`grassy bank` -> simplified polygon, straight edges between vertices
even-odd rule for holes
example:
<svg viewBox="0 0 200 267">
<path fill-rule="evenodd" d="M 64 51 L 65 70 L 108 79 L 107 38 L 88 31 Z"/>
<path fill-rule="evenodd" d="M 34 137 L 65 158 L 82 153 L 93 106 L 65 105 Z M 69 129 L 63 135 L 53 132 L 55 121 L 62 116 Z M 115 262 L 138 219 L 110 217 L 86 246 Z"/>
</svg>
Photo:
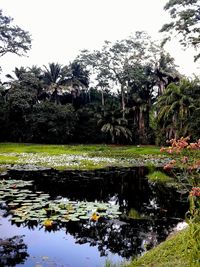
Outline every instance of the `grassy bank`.
<svg viewBox="0 0 200 267">
<path fill-rule="evenodd" d="M 186 229 L 182 231 L 177 233 L 161 244 L 155 248 L 146 253 L 145 255 L 138 259 L 133 261 L 125 266 L 128 267 L 174 267 L 174 266 L 179 267 L 195 267 L 200 266 L 200 224 L 193 224 Z"/>
<path fill-rule="evenodd" d="M 0 164 L 27 164 L 51 167 L 58 169 L 92 169 L 103 168 L 109 166 L 120 166 L 124 167 L 146 165 L 156 161 L 157 164 L 165 158 L 163 155 L 160 155 L 159 147 L 151 146 L 128 146 L 104 145 L 51 145 L 29 144 L 7 143 L 0 143 Z"/>
<path fill-rule="evenodd" d="M 191 224 L 190 226 L 183 230 L 171 235 L 168 239 L 156 247 L 152 249 L 142 256 L 137 259 L 130 261 L 132 262 L 119 264 L 113 264 L 107 260 L 105 267 L 176 267 L 200 267 L 200 223 L 195 224 Z"/>
</svg>

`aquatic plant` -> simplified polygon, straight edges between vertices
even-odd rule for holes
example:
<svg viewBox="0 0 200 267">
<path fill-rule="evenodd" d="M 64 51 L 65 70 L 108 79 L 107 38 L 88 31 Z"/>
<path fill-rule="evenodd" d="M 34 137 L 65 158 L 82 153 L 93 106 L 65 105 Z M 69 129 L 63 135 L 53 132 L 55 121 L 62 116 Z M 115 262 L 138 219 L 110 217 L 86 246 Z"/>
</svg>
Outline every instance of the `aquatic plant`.
<svg viewBox="0 0 200 267">
<path fill-rule="evenodd" d="M 51 199 L 49 194 L 45 194 L 45 193 L 41 191 L 37 191 L 33 192 L 30 187 L 33 185 L 33 181 L 13 180 L 2 180 L 0 183 L 0 206 L 8 211 L 12 216 L 11 221 L 18 224 L 23 223 L 27 224 L 32 223 L 38 224 L 39 223 L 47 228 L 51 228 L 56 224 L 62 224 L 71 221 L 91 220 L 96 222 L 100 219 L 109 219 L 118 218 L 121 213 L 117 204 L 110 203 L 81 201 L 72 201 L 66 198 L 55 199 Z"/>
</svg>

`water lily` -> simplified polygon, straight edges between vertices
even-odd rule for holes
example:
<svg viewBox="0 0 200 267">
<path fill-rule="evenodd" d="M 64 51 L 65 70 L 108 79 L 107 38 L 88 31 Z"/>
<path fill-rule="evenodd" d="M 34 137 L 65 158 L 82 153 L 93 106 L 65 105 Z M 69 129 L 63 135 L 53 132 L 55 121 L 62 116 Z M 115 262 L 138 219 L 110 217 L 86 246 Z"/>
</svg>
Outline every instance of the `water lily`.
<svg viewBox="0 0 200 267">
<path fill-rule="evenodd" d="M 91 220 L 94 221 L 98 221 L 101 216 L 96 213 L 93 213 L 91 217 Z"/>
<path fill-rule="evenodd" d="M 52 227 L 53 225 L 53 221 L 49 219 L 46 219 L 43 223 L 44 226 L 48 228 Z"/>
</svg>

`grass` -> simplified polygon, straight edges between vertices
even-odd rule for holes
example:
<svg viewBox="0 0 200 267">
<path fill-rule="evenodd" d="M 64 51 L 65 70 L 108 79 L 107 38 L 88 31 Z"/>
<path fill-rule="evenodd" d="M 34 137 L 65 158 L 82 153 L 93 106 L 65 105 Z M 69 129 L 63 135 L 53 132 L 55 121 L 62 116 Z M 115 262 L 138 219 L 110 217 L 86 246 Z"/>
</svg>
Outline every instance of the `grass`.
<svg viewBox="0 0 200 267">
<path fill-rule="evenodd" d="M 137 259 L 133 259 L 131 262 L 126 262 L 119 264 L 113 264 L 108 260 L 105 265 L 105 267 L 176 267 L 200 267 L 200 223 L 190 223 L 188 228 L 173 234 L 165 241 L 156 247 L 152 249 L 142 256 Z"/>
<path fill-rule="evenodd" d="M 138 158 L 146 158 L 151 161 L 151 157 L 161 158 L 160 153 L 158 147 L 150 146 L 139 147 L 135 146 L 129 146 L 107 145 L 102 144 L 100 145 L 52 145 L 17 143 L 0 143 L 0 165 L 7 164 L 31 164 L 44 166 L 51 167 L 62 170 L 65 169 L 82 169 L 91 170 L 100 168 L 104 168 L 108 166 L 113 166 L 126 167 L 133 166 L 133 162 L 130 162 L 126 159 L 132 160 L 136 159 L 136 166 L 138 163 Z"/>
<path fill-rule="evenodd" d="M 174 181 L 173 178 L 167 175 L 163 172 L 159 171 L 153 171 L 153 172 L 147 175 L 148 179 L 153 182 L 164 183 L 170 183 Z"/>
<path fill-rule="evenodd" d="M 182 231 L 175 234 L 164 242 L 155 248 L 146 253 L 145 255 L 138 259 L 134 260 L 130 263 L 124 266 L 129 267 L 175 267 L 173 266 L 180 267 L 195 267 L 200 266 L 200 223 L 196 224 L 192 224 L 186 229 Z"/>
<path fill-rule="evenodd" d="M 18 158 L 17 156 L 12 156 L 4 155 L 0 155 L 0 164 L 13 164 L 17 162 Z"/>
<path fill-rule="evenodd" d="M 88 153 L 94 155 L 100 155 L 106 156 L 104 155 L 120 156 L 124 155 L 125 156 L 145 154 L 157 155 L 160 154 L 159 147 L 149 146 L 141 147 L 131 146 L 127 146 L 101 145 L 45 145 L 41 144 L 8 143 L 0 143 L 0 152 L 3 153 L 38 153 L 38 152 L 42 153 L 46 153 L 55 155 L 60 154 L 77 154 Z"/>
</svg>

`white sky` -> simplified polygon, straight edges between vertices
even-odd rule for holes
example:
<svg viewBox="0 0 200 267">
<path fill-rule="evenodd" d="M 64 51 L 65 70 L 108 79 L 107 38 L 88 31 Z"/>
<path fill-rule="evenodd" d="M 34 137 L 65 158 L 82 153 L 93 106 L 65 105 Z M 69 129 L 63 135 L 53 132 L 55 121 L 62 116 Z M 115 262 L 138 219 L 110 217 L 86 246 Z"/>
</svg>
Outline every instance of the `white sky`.
<svg viewBox="0 0 200 267">
<path fill-rule="evenodd" d="M 21 27 L 21 28 L 30 32 L 32 36 L 32 48 L 28 53 L 28 57 L 19 57 L 11 54 L 0 57 L 0 66 L 4 69 L 0 79 L 4 80 L 4 75 L 13 71 L 15 67 L 37 65 L 41 67 L 51 62 L 59 63 L 64 65 L 74 60 L 80 50 L 85 49 L 91 50 L 100 48 L 105 40 L 113 41 L 127 37 L 138 30 L 142 30 L 147 31 L 149 35 L 156 39 L 160 38 L 159 30 L 165 22 L 169 22 L 169 16 L 162 8 L 168 0 L 56 0 L 0 0 L 0 7 L 3 11 L 3 14 L 14 18 L 14 23 Z M 176 41 L 168 45 L 168 50 L 176 60 L 176 64 L 180 66 L 179 70 L 184 74 L 191 76 L 194 73 L 198 75 L 199 70 L 197 69 L 198 65 L 193 63 L 193 53 L 189 50 L 183 51 Z"/>
</svg>

